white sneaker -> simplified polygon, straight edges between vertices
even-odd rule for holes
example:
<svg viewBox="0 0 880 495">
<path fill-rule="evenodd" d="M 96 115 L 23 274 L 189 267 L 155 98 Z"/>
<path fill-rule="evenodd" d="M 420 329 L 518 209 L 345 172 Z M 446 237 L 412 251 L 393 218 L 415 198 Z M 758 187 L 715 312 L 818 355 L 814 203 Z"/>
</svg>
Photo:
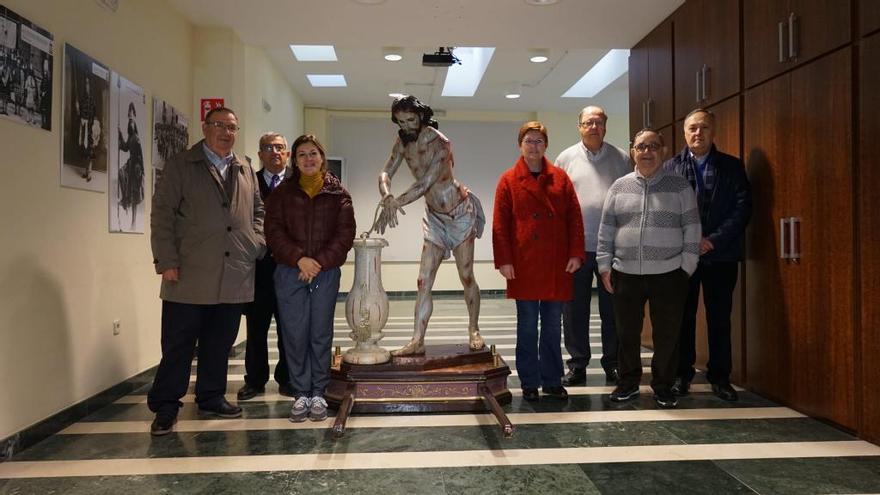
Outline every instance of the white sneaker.
<svg viewBox="0 0 880 495">
<path fill-rule="evenodd" d="M 295 400 L 291 409 L 289 420 L 292 422 L 301 422 L 305 421 L 310 412 L 311 401 L 308 397 L 300 396 Z"/>
<path fill-rule="evenodd" d="M 316 396 L 311 399 L 311 405 L 308 414 L 309 419 L 313 421 L 324 421 L 327 417 L 327 408 L 328 406 L 326 400 L 320 396 Z"/>
</svg>

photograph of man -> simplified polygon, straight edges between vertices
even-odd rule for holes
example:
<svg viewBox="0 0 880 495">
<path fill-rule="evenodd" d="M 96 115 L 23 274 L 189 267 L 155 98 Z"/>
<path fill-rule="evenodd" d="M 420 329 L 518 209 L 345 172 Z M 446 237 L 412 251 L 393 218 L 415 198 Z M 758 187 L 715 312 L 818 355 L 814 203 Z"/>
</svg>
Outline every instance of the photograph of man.
<svg viewBox="0 0 880 495">
<path fill-rule="evenodd" d="M 702 227 L 699 264 L 691 279 L 680 333 L 678 370 L 673 392 L 680 396 L 688 396 L 690 383 L 694 378 L 696 323 L 699 296 L 701 286 L 706 315 L 709 358 L 707 364 L 707 378 L 715 395 L 726 401 L 738 401 L 738 394 L 729 383 L 732 369 L 731 342 L 731 316 L 734 289 L 737 283 L 739 262 L 744 259 L 744 235 L 752 210 L 751 187 L 741 160 L 718 150 L 714 143 L 716 129 L 715 116 L 710 110 L 696 109 L 689 113 L 683 124 L 686 146 L 681 152 L 664 164 L 664 169 L 687 178 L 696 193 Z"/>
<path fill-rule="evenodd" d="M 228 108 L 217 108 L 208 113 L 202 126 L 204 139 L 166 163 L 162 179 L 158 182 L 151 214 L 151 241 L 156 273 L 161 275 L 162 323 L 161 341 L 162 357 L 148 399 L 148 406 L 156 415 L 151 427 L 152 435 L 163 435 L 171 432 L 181 405 L 180 399 L 187 393 L 194 353 L 198 341 L 195 398 L 200 413 L 227 418 L 240 417 L 242 409 L 229 403 L 225 398 L 229 353 L 237 334 L 244 304 L 253 301 L 255 262 L 266 252 L 263 228 L 264 211 L 256 176 L 252 168 L 232 151 L 239 128 L 236 114 Z"/>
<path fill-rule="evenodd" d="M 605 141 L 608 118 L 603 107 L 589 106 L 581 110 L 578 117 L 578 129 L 582 140 L 560 153 L 554 164 L 567 173 L 575 188 L 580 206 L 584 226 L 585 252 L 584 264 L 574 274 L 572 300 L 563 306 L 563 330 L 565 347 L 570 357 L 567 362 L 568 371 L 562 380 L 565 386 L 582 385 L 586 383 L 586 369 L 592 356 L 589 339 L 592 291 L 593 281 L 600 279 L 596 259 L 599 226 L 605 195 L 614 181 L 632 171 L 633 167 L 627 152 Z M 611 296 L 601 283 L 597 283 L 598 302 L 601 325 L 602 366 L 608 383 L 616 383 L 618 376 L 618 345 Z"/>
<path fill-rule="evenodd" d="M 244 310 L 247 326 L 247 335 L 245 359 L 245 384 L 237 393 L 238 400 L 248 400 L 264 392 L 269 376 L 269 364 L 267 336 L 273 316 L 276 323 L 277 347 L 280 354 L 274 372 L 274 377 L 281 395 L 292 397 L 293 392 L 290 385 L 290 378 L 283 345 L 282 320 L 279 316 L 273 277 L 277 266 L 270 250 L 267 254 L 256 262 L 255 292 L 253 302 L 246 304 Z M 287 141 L 281 134 L 270 132 L 260 136 L 258 156 L 263 168 L 256 173 L 261 197 L 265 203 L 269 196 L 291 173 L 289 166 L 290 152 Z"/>
</svg>

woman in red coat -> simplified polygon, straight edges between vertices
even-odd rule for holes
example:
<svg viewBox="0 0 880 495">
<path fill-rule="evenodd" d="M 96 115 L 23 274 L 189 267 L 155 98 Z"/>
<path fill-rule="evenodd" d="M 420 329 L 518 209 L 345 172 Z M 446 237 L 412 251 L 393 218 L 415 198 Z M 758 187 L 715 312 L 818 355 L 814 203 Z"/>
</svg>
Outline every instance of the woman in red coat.
<svg viewBox="0 0 880 495">
<path fill-rule="evenodd" d="M 507 297 L 516 300 L 517 321 L 516 365 L 525 401 L 539 400 L 538 386 L 542 387 L 545 395 L 564 400 L 569 396 L 562 386 L 563 364 L 560 346 L 562 303 L 572 298 L 572 275 L 583 263 L 584 242 L 581 212 L 573 185 L 565 172 L 551 164 L 544 155 L 548 142 L 547 129 L 538 121 L 524 123 L 519 131 L 518 142 L 522 157 L 500 177 L 495 194 L 493 229 L 493 245 L 495 266 L 507 281 Z M 538 327 L 539 315 L 541 322 L 540 333 Z"/>
</svg>

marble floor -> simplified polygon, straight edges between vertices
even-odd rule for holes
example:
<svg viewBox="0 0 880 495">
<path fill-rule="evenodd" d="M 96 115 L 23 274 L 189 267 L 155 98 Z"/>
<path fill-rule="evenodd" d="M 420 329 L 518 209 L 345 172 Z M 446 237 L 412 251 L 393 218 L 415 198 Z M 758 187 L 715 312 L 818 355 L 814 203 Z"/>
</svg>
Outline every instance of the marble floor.
<svg viewBox="0 0 880 495">
<path fill-rule="evenodd" d="M 646 385 L 639 399 L 623 404 L 610 403 L 604 374 L 594 358 L 586 386 L 568 388 L 571 396 L 567 402 L 548 400 L 532 403 L 522 401 L 517 374 L 508 378 L 514 401 L 503 408 L 516 426 L 515 436 L 506 439 L 490 414 L 356 415 L 349 419 L 345 436 L 335 441 L 329 432 L 333 417 L 323 422 L 290 423 L 287 419 L 291 400 L 279 395 L 273 382 L 267 385 L 266 394 L 240 404 L 244 410 L 242 419 L 205 419 L 197 413 L 190 388 L 173 434 L 154 438 L 148 433 L 152 416 L 145 403 L 147 388 L 139 389 L 0 464 L 0 494 L 187 493 L 225 494 L 273 493 L 490 494 L 498 493 L 609 494 L 720 494 L 735 493 L 784 494 L 880 493 L 880 448 L 742 389 L 739 402 L 727 403 L 713 396 L 702 375 L 698 375 L 690 396 L 681 400 L 676 410 L 658 410 Z M 488 343 L 494 344 L 514 369 L 515 309 L 511 300 L 483 299 L 480 327 Z M 466 341 L 466 310 L 459 299 L 436 300 L 427 343 Z M 413 301 L 393 301 L 385 345 L 390 348 L 404 344 L 411 334 Z M 244 376 L 243 353 L 230 358 L 228 393 L 232 403 Z M 342 304 L 337 304 L 336 345 L 349 346 Z M 600 354 L 598 320 L 594 317 L 591 340 L 595 354 Z M 650 381 L 650 350 L 643 349 L 644 384 Z"/>
</svg>

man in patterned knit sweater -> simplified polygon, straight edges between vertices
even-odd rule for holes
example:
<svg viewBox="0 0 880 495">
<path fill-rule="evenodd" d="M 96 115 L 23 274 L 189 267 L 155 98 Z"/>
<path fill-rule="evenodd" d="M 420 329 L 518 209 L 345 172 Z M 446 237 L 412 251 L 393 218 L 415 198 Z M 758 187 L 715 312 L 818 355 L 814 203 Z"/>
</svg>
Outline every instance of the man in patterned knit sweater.
<svg viewBox="0 0 880 495">
<path fill-rule="evenodd" d="M 663 136 L 655 130 L 645 129 L 636 134 L 631 152 L 636 166 L 635 171 L 615 181 L 606 196 L 599 231 L 597 262 L 604 287 L 613 295 L 613 304 L 619 343 L 619 382 L 609 399 L 618 403 L 638 397 L 642 371 L 640 344 L 645 302 L 649 302 L 654 348 L 651 385 L 658 408 L 674 408 L 678 403 L 672 389 L 678 363 L 677 343 L 690 277 L 698 263 L 701 228 L 695 193 L 685 178 L 665 171 L 661 166 L 665 148 Z"/>
</svg>

